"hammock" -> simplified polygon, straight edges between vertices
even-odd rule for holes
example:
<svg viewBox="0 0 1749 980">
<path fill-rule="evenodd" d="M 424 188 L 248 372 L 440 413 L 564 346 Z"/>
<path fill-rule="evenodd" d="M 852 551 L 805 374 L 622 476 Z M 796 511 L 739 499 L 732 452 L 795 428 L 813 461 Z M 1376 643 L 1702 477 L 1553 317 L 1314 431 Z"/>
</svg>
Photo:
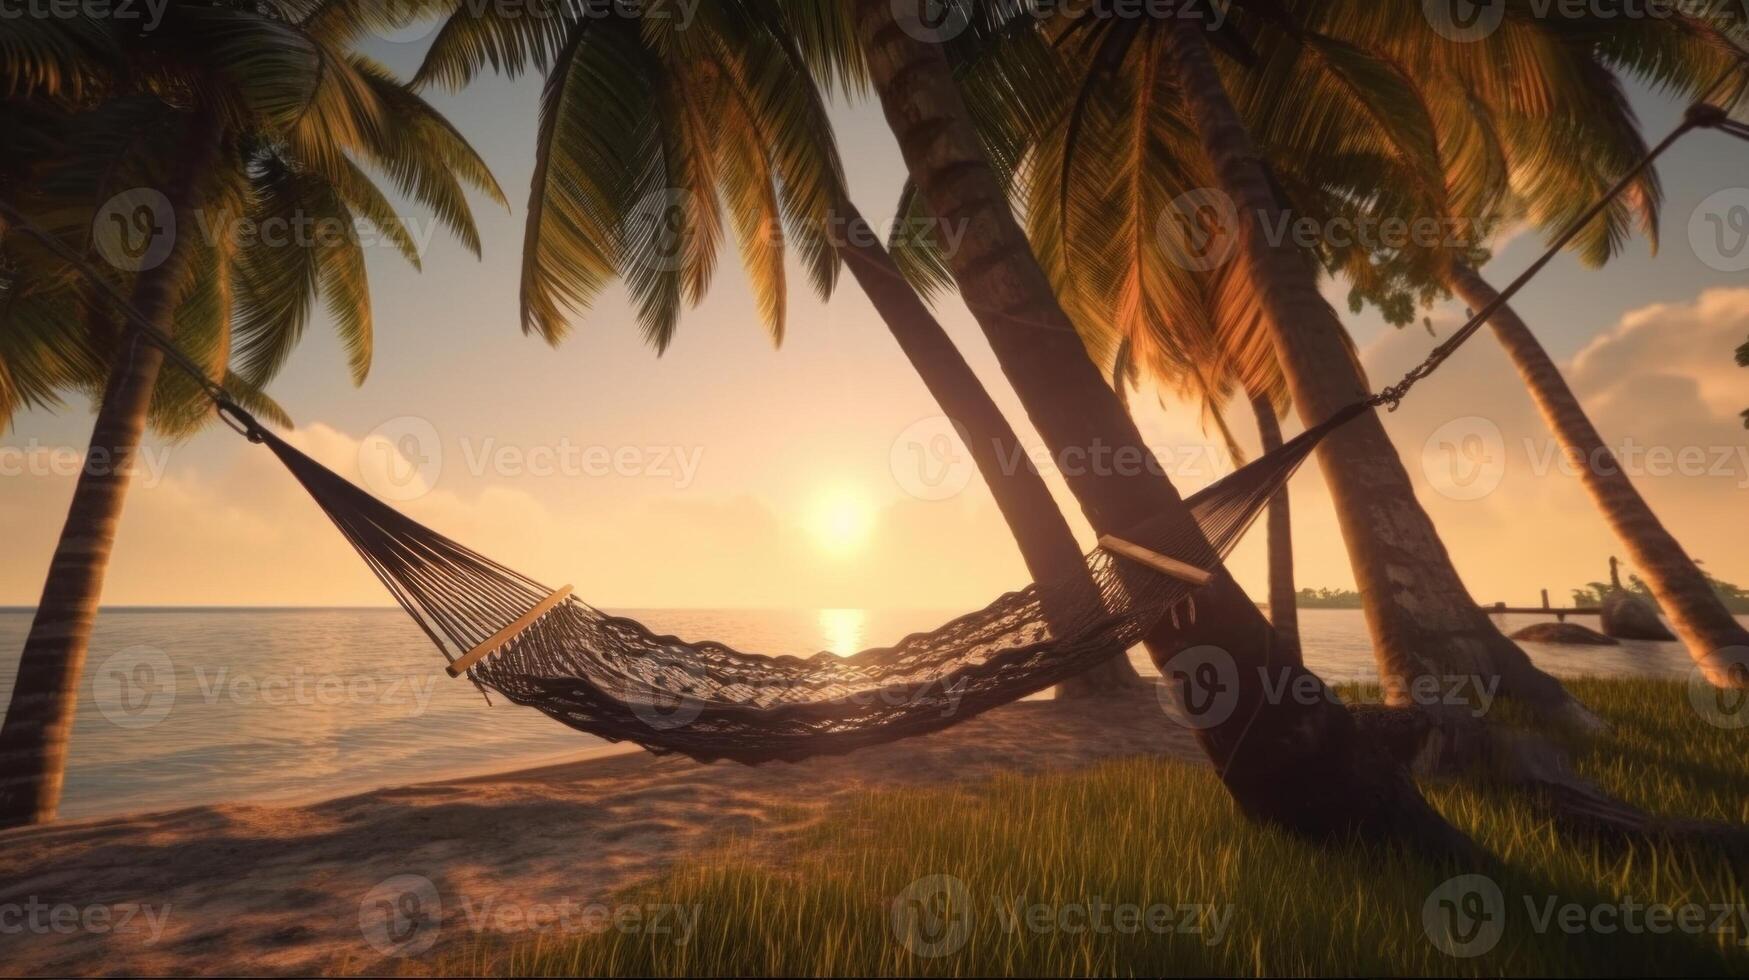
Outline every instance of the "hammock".
<svg viewBox="0 0 1749 980">
<path fill-rule="evenodd" d="M 1158 523 L 1138 528 L 1084 556 L 1088 575 L 1030 585 L 935 630 L 849 656 L 824 653 L 805 658 L 748 654 L 715 642 L 691 642 L 655 633 L 635 620 L 603 613 L 564 589 L 550 589 L 406 517 L 285 442 L 227 400 L 219 409 L 229 422 L 276 454 L 399 602 L 450 661 L 450 672 L 585 733 L 706 761 L 729 759 L 749 763 L 832 754 L 934 731 L 1061 682 L 1135 645 L 1165 615 L 1195 617 L 1193 591 L 1208 582 L 1215 567 L 1326 433 L 1367 409 L 1358 405 L 1206 489 L 1188 501 L 1198 526 L 1173 532 Z"/>
<path fill-rule="evenodd" d="M 1749 140 L 1749 127 L 1704 104 L 1692 107 L 1684 122 L 1551 243 L 1544 255 L 1396 384 L 1346 408 L 1189 499 L 1195 527 L 1161 520 L 1107 539 L 1085 557 L 1086 575 L 1030 585 L 937 629 L 850 656 L 758 656 L 717 643 L 685 641 L 591 607 L 565 589 L 550 589 L 404 516 L 267 431 L 80 258 L 2 201 L 0 213 L 67 260 L 152 343 L 207 391 L 228 425 L 276 454 L 450 663 L 450 673 L 581 731 L 614 741 L 631 741 L 655 752 L 754 763 L 837 753 L 935 731 L 1059 683 L 1136 644 L 1166 616 L 1195 618 L 1194 596 L 1266 505 L 1329 432 L 1379 406 L 1395 407 L 1411 388 L 1449 358 L 1666 150 L 1691 129 L 1709 127 Z"/>
</svg>

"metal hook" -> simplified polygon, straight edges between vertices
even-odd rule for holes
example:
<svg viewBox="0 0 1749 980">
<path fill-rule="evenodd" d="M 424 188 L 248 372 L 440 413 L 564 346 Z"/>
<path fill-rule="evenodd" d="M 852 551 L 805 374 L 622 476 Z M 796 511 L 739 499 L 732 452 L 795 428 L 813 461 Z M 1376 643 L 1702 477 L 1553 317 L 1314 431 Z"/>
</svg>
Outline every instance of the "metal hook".
<svg viewBox="0 0 1749 980">
<path fill-rule="evenodd" d="M 226 425 L 253 443 L 259 444 L 264 441 L 263 431 L 254 417 L 233 402 L 227 399 L 215 399 L 215 412 Z"/>
</svg>

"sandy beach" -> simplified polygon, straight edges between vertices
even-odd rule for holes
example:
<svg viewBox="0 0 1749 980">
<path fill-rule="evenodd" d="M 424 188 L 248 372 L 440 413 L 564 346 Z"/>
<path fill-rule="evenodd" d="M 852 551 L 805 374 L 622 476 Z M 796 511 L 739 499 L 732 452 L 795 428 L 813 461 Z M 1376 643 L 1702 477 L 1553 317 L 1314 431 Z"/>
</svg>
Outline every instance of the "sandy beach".
<svg viewBox="0 0 1749 980">
<path fill-rule="evenodd" d="M 838 757 L 754 768 L 632 753 L 470 778 L 413 784 L 300 806 L 217 805 L 119 818 L 69 822 L 0 834 L 0 926 L 7 934 L 0 968 L 6 975 L 279 974 L 322 972 L 419 972 L 419 963 L 482 940 L 531 936 L 557 908 L 612 909 L 616 895 L 688 855 L 733 839 L 781 856 L 784 840 L 857 791 L 982 779 L 1001 771 L 1034 772 L 1141 754 L 1202 759 L 1189 733 L 1173 725 L 1151 696 L 1122 701 L 1026 702 L 1009 705 L 941 733 Z M 372 904 L 399 897 L 409 886 L 437 897 L 439 927 L 397 947 L 372 923 Z"/>
</svg>

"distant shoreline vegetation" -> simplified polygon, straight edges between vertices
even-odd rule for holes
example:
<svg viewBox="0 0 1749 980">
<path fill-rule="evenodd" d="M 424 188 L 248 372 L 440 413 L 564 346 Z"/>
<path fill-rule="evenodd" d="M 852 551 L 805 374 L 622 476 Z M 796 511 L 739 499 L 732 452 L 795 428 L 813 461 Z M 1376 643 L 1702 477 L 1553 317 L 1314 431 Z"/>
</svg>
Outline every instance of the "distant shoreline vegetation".
<svg viewBox="0 0 1749 980">
<path fill-rule="evenodd" d="M 1735 615 L 1749 614 L 1749 591 L 1733 583 L 1724 581 L 1702 569 L 1703 576 L 1729 612 Z M 1594 606 L 1599 604 L 1602 596 L 1610 589 L 1609 583 L 1591 582 L 1587 587 L 1571 590 L 1575 604 L 1581 606 Z M 1636 575 L 1630 575 L 1626 590 L 1657 607 L 1657 602 L 1646 582 Z"/>
<path fill-rule="evenodd" d="M 1324 588 L 1320 589 L 1303 588 L 1296 593 L 1297 607 L 1305 609 L 1362 609 L 1361 595 L 1355 591 Z"/>
<path fill-rule="evenodd" d="M 1358 592 L 1344 589 L 1318 589 L 1304 588 L 1295 593 L 1298 607 L 1304 609 L 1363 609 L 1362 598 Z M 1749 590 L 1703 571 L 1705 577 L 1729 612 L 1735 615 L 1749 615 Z M 1574 605 L 1580 607 L 1594 607 L 1600 604 L 1602 596 L 1610 587 L 1608 583 L 1594 582 L 1585 587 L 1570 590 Z M 1657 607 L 1656 600 L 1647 584 L 1637 576 L 1630 575 L 1627 590 Z"/>
</svg>

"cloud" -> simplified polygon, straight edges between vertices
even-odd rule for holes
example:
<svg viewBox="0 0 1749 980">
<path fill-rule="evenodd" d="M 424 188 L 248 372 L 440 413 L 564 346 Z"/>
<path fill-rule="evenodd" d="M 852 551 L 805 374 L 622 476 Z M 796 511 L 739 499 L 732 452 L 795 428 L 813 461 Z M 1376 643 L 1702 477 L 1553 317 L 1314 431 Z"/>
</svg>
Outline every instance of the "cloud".
<svg viewBox="0 0 1749 980">
<path fill-rule="evenodd" d="M 1659 304 L 1629 313 L 1616 328 L 1594 339 L 1574 357 L 1570 374 L 1574 387 L 1587 398 L 1609 403 L 1645 404 L 1635 390 L 1653 376 L 1684 380 L 1713 415 L 1733 420 L 1749 400 L 1749 375 L 1735 364 L 1733 353 L 1749 333 L 1749 289 L 1716 289 L 1707 291 L 1691 304 Z M 1654 414 L 1675 415 L 1668 410 Z"/>
<path fill-rule="evenodd" d="M 1621 547 L 1562 455 L 1508 357 L 1486 330 L 1421 385 L 1385 422 L 1454 558 L 1480 600 L 1526 600 L 1544 586 L 1556 592 L 1600 578 Z M 1749 330 L 1749 289 L 1707 291 L 1690 303 L 1660 304 L 1631 311 L 1561 368 L 1606 443 L 1630 470 L 1634 483 L 1678 540 L 1715 572 L 1738 581 L 1749 580 L 1749 528 L 1737 519 L 1749 481 L 1749 441 L 1739 419 L 1746 375 L 1731 359 L 1731 352 Z M 1386 333 L 1362 352 L 1374 381 L 1393 378 L 1424 357 L 1432 342 L 1420 329 Z M 1467 450 L 1501 454 L 1496 486 L 1478 497 L 1452 493 L 1452 468 L 1464 465 Z M 1441 336 L 1449 336 L 1459 317 L 1448 308 L 1435 322 Z M 1485 436 L 1487 445 L 1453 436 Z"/>
</svg>

